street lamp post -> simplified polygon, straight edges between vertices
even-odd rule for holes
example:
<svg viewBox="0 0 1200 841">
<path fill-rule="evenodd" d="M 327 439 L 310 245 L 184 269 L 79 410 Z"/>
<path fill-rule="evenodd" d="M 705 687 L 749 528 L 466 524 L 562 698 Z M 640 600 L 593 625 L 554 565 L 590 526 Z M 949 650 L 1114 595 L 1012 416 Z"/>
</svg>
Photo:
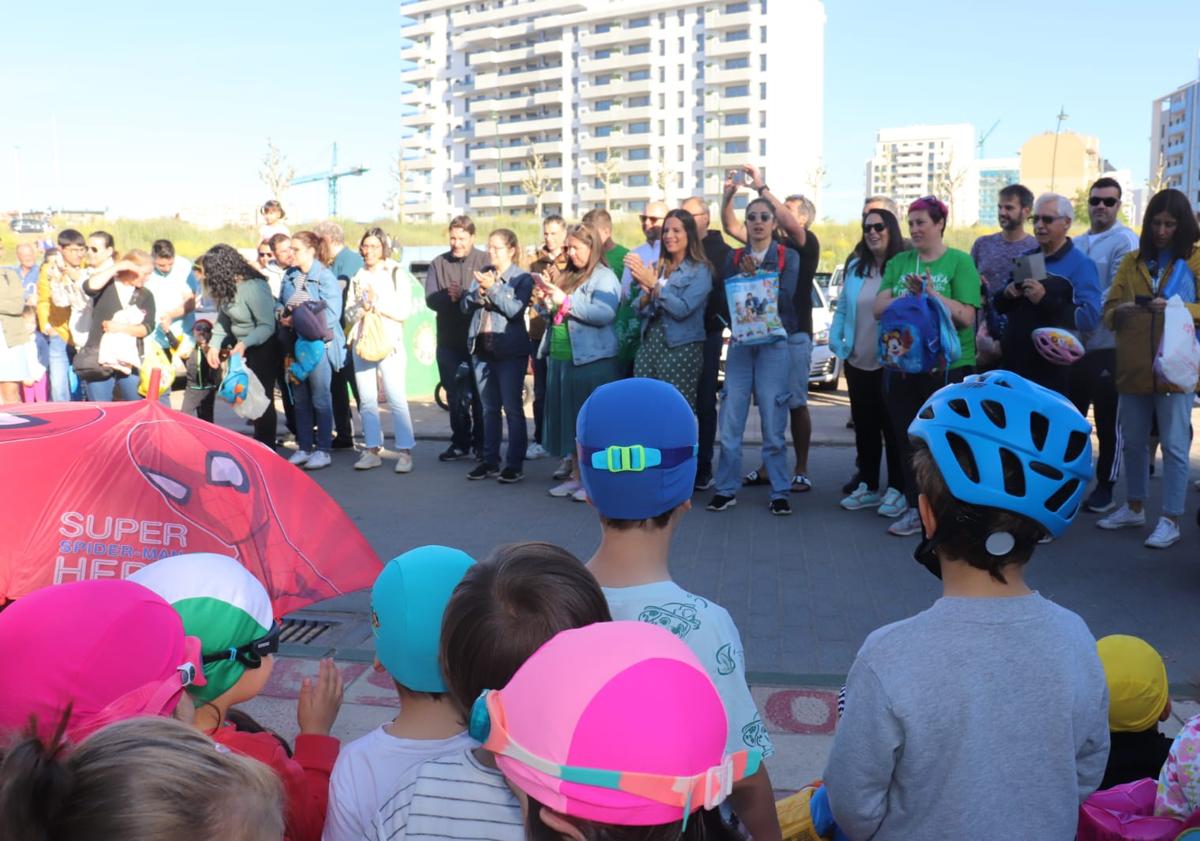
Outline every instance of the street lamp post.
<svg viewBox="0 0 1200 841">
<path fill-rule="evenodd" d="M 1051 177 L 1050 182 L 1050 192 L 1054 192 L 1058 141 L 1061 130 L 1062 123 L 1069 117 L 1065 112 L 1065 105 L 1060 107 L 1060 111 L 1057 117 L 1056 129 L 1052 153 Z"/>
</svg>

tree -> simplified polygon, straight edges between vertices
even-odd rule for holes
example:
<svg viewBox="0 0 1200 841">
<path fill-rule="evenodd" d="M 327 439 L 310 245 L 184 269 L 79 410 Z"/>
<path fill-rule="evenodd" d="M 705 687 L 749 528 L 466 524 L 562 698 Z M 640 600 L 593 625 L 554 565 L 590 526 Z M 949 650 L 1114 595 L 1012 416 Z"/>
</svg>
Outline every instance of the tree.
<svg viewBox="0 0 1200 841">
<path fill-rule="evenodd" d="M 957 193 L 962 186 L 968 174 L 968 168 L 956 169 L 953 152 L 947 158 L 945 164 L 938 169 L 933 181 L 934 193 L 944 200 L 949 209 L 946 225 L 947 229 L 953 224 L 953 216 L 956 204 L 955 199 Z"/>
<path fill-rule="evenodd" d="M 1170 186 L 1164 175 L 1166 164 L 1165 156 L 1160 153 L 1153 171 L 1147 181 L 1148 192 L 1151 196 Z"/>
<path fill-rule="evenodd" d="M 609 147 L 605 151 L 604 161 L 594 161 L 595 177 L 602 182 L 604 193 L 605 210 L 611 212 L 610 185 L 614 183 L 619 183 L 618 171 L 619 155 Z"/>
<path fill-rule="evenodd" d="M 391 188 L 387 197 L 383 203 L 383 207 L 392 215 L 394 220 L 400 224 L 404 224 L 404 209 L 407 197 L 407 162 L 402 148 L 395 153 L 389 173 L 391 181 Z"/>
<path fill-rule="evenodd" d="M 525 162 L 527 172 L 521 182 L 521 189 L 529 196 L 533 197 L 535 201 L 535 217 L 541 220 L 544 195 L 550 189 L 551 181 L 546 175 L 544 157 L 531 147 Z"/>
<path fill-rule="evenodd" d="M 655 177 L 655 182 L 664 201 L 671 205 L 668 192 L 670 175 L 667 169 L 665 148 L 660 146 L 658 153 L 658 167 Z"/>
<path fill-rule="evenodd" d="M 1074 223 L 1082 226 L 1086 228 L 1090 228 L 1091 222 L 1088 210 L 1089 187 L 1081 187 L 1070 200 L 1072 200 L 1074 215 Z"/>
<path fill-rule="evenodd" d="M 262 167 L 259 172 L 260 178 L 267 188 L 274 200 L 280 200 L 295 174 L 294 168 L 288 164 L 286 157 L 276 145 L 268 138 L 267 143 L 268 147 L 267 152 L 262 161 Z"/>
</svg>

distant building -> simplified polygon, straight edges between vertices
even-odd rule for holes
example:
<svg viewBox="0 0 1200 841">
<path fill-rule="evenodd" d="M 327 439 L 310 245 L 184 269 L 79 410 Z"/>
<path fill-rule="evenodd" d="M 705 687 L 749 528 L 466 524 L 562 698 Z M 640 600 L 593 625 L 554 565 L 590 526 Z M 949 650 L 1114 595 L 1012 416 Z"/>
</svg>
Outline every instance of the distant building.
<svg viewBox="0 0 1200 841">
<path fill-rule="evenodd" d="M 1186 193 L 1195 210 L 1200 211 L 1200 70 L 1197 79 L 1154 101 L 1152 108 L 1150 178 L 1152 184 L 1162 181 L 1162 186 L 1178 189 Z"/>
<path fill-rule="evenodd" d="M 586 0 L 401 0 L 405 92 L 401 92 L 406 219 L 433 220 L 468 210 L 484 213 L 533 211 L 536 202 L 523 185 L 532 155 L 541 156 L 544 183 L 543 210 L 573 217 L 607 204 L 613 212 L 637 212 L 649 198 L 679 199 L 696 194 L 718 199 L 726 169 L 756 163 L 780 195 L 801 191 L 818 201 L 822 178 L 823 90 L 825 8 L 821 0 L 772 0 L 768 19 L 767 0 L 713 3 L 702 0 L 639 0 L 629 3 Z"/>
<path fill-rule="evenodd" d="M 979 198 L 979 223 L 988 226 L 998 226 L 997 206 L 999 201 L 999 193 L 1005 187 L 1020 182 L 1020 157 L 1007 157 L 1005 158 L 984 158 L 977 160 L 976 167 L 978 174 Z"/>
<path fill-rule="evenodd" d="M 1046 192 L 1055 192 L 1073 200 L 1085 192 L 1102 172 L 1104 164 L 1100 155 L 1100 142 L 1096 137 L 1064 131 L 1057 135 L 1051 131 L 1031 137 L 1022 147 L 1020 154 L 1020 181 L 1036 196 Z"/>
<path fill-rule="evenodd" d="M 974 160 L 976 144 L 974 127 L 970 124 L 946 125 L 916 125 L 881 129 L 877 131 L 874 154 L 866 164 L 866 195 L 890 195 L 902 209 L 916 199 L 929 195 L 936 195 L 950 205 L 952 225 L 972 225 L 979 219 L 979 196 L 978 175 Z"/>
</svg>

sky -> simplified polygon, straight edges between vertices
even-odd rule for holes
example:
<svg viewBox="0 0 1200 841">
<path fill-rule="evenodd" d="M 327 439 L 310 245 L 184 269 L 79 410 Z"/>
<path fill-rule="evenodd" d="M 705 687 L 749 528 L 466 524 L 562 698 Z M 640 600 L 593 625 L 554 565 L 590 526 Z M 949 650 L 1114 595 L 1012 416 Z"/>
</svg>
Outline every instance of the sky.
<svg viewBox="0 0 1200 841">
<path fill-rule="evenodd" d="M 252 209 L 268 196 L 257 175 L 270 137 L 300 175 L 327 169 L 333 142 L 339 143 L 339 162 L 369 166 L 368 175 L 341 180 L 342 215 L 366 220 L 383 215 L 390 159 L 398 148 L 401 20 L 398 0 L 361 0 L 345 5 L 307 0 L 282 5 L 211 0 L 197 4 L 118 0 L 106 6 L 68 0 L 55 4 L 52 18 L 39 3 L 11 4 L 4 16 L 8 79 L 0 117 L 0 210 L 51 205 L 134 217 Z M 824 115 L 825 180 L 820 216 L 854 219 L 863 195 L 863 167 L 878 128 L 918 123 L 971 122 L 980 134 L 1000 120 L 984 147 L 988 157 L 1014 155 L 1028 136 L 1053 129 L 1060 106 L 1070 115 L 1063 128 L 1099 136 L 1102 155 L 1143 183 L 1148 174 L 1151 101 L 1196 77 L 1200 35 L 1200 1 L 1160 0 L 1147 13 L 1122 0 L 1069 0 L 1065 2 L 937 0 L 905 5 L 879 0 L 826 0 Z M 295 186 L 285 196 L 290 216 L 306 220 L 326 213 L 325 184 Z M 75 21 L 61 49 L 49 49 L 64 21 Z M 798 85 L 797 108 L 804 109 L 803 85 Z"/>
</svg>

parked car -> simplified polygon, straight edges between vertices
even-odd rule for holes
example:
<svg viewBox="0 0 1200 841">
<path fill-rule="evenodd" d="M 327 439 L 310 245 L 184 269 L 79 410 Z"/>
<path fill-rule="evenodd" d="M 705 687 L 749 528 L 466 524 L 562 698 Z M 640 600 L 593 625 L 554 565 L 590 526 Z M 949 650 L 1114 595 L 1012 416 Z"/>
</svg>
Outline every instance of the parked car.
<svg viewBox="0 0 1200 841">
<path fill-rule="evenodd" d="M 20 216 L 13 218 L 10 222 L 10 229 L 16 233 L 46 233 L 52 231 L 53 227 L 48 219 L 33 217 L 27 217 Z"/>
</svg>

